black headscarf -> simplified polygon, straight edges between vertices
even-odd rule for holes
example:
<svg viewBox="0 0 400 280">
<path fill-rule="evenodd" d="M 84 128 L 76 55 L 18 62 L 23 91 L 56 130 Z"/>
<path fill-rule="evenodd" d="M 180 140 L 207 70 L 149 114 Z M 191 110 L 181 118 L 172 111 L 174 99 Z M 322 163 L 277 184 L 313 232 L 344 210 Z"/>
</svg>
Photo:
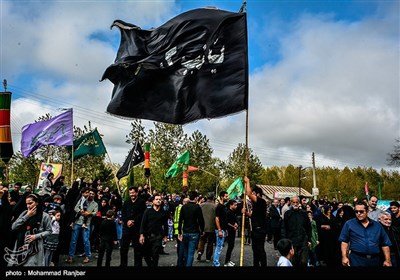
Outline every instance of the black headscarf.
<svg viewBox="0 0 400 280">
<path fill-rule="evenodd" d="M 25 236 L 29 234 L 36 234 L 38 231 L 40 227 L 42 220 L 43 214 L 43 210 L 40 203 L 39 198 L 34 194 L 30 194 L 26 197 L 28 198 L 32 198 L 32 200 L 39 203 L 37 206 L 36 214 L 33 216 L 28 218 L 21 226 L 14 230 L 14 234 L 16 234 L 17 242 L 17 248 L 19 248 L 23 245 L 25 244 Z"/>
</svg>

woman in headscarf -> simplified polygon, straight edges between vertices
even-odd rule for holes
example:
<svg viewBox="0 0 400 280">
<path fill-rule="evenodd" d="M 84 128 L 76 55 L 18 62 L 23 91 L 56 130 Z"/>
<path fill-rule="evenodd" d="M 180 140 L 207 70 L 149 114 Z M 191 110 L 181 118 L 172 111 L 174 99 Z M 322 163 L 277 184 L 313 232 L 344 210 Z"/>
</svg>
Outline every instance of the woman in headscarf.
<svg viewBox="0 0 400 280">
<path fill-rule="evenodd" d="M 66 177 L 62 175 L 56 179 L 52 187 L 52 191 L 53 189 L 57 195 L 58 194 L 63 186 L 64 186 L 65 182 L 64 183 L 65 178 Z"/>
<path fill-rule="evenodd" d="M 39 202 L 39 197 L 35 194 L 29 194 L 26 199 L 27 210 L 22 212 L 12 225 L 12 234 L 16 234 L 16 240 L 13 252 L 7 248 L 5 257 L 7 260 L 9 266 L 45 266 L 44 257 L 44 251 L 43 242 L 44 238 L 52 233 L 51 220 L 48 214 L 43 212 Z"/>
<path fill-rule="evenodd" d="M 50 196 L 51 194 L 52 188 L 53 190 L 53 185 L 54 173 L 50 172 L 47 176 L 42 183 L 42 188 L 40 194 L 40 195 L 45 196 Z"/>
<path fill-rule="evenodd" d="M 331 206 L 327 205 L 323 205 L 321 215 L 315 219 L 316 221 L 318 231 L 318 235 L 320 243 L 318 254 L 319 260 L 326 263 L 326 265 L 330 267 L 339 266 L 340 264 L 338 261 L 339 251 L 339 247 L 337 246 L 337 242 L 339 235 L 339 225 L 335 217 L 336 216 L 331 215 Z"/>
</svg>

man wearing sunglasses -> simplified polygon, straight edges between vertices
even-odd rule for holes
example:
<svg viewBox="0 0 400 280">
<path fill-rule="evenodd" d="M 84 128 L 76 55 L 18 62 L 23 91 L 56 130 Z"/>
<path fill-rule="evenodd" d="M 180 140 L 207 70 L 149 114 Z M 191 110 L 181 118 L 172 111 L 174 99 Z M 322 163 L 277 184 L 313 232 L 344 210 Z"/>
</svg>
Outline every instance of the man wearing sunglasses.
<svg viewBox="0 0 400 280">
<path fill-rule="evenodd" d="M 368 210 L 368 206 L 363 202 L 357 202 L 354 211 L 357 217 L 347 221 L 344 225 L 338 240 L 341 242 L 342 266 L 369 267 L 392 266 L 391 261 L 389 248 L 392 244 L 388 236 L 381 225 L 377 222 L 369 218 L 367 214 Z M 384 257 L 383 265 L 379 256 L 382 249 Z"/>
</svg>

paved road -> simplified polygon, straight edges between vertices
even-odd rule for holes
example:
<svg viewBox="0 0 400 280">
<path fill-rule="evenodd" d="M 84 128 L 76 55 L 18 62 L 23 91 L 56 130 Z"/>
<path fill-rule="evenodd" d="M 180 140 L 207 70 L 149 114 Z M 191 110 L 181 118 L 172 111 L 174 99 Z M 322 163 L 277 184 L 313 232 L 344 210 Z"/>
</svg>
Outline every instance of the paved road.
<svg viewBox="0 0 400 280">
<path fill-rule="evenodd" d="M 176 266 L 177 257 L 176 252 L 175 241 L 169 241 L 166 246 L 164 251 L 170 255 L 160 255 L 159 264 L 160 267 L 172 267 Z M 65 262 L 66 256 L 60 256 L 60 261 L 59 266 L 69 267 L 68 266 L 92 267 L 97 265 L 97 253 L 93 253 L 94 257 L 90 263 L 84 264 L 82 262 L 84 257 L 75 257 L 73 263 L 69 264 Z M 276 266 L 277 261 L 279 258 L 279 252 L 273 249 L 273 245 L 265 241 L 265 246 L 267 254 L 267 265 L 271 267 Z M 241 247 L 240 245 L 241 239 L 236 237 L 234 249 L 232 253 L 231 259 L 238 267 L 240 263 L 240 257 Z M 243 266 L 249 267 L 253 265 L 252 250 L 250 245 L 244 245 L 244 251 Z M 196 261 L 197 253 L 196 251 L 193 266 L 198 267 L 211 267 L 213 262 L 206 262 L 203 255 L 203 261 Z M 119 266 L 120 263 L 119 250 L 115 249 L 114 248 L 112 257 L 111 266 Z M 130 248 L 128 259 L 128 266 L 133 266 L 133 248 Z M 224 263 L 227 244 L 225 244 L 221 254 L 221 263 Z M 103 258 L 103 266 L 105 260 Z"/>
</svg>

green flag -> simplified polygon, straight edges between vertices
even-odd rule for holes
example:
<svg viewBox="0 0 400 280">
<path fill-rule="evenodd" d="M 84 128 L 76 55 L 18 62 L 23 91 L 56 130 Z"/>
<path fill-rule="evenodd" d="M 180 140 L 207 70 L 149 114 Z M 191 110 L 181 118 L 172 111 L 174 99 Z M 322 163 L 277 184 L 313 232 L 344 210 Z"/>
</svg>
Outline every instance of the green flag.
<svg viewBox="0 0 400 280">
<path fill-rule="evenodd" d="M 243 183 L 241 178 L 239 177 L 231 184 L 227 190 L 227 192 L 229 196 L 230 199 L 233 199 L 242 195 L 244 191 L 244 188 Z"/>
<path fill-rule="evenodd" d="M 189 151 L 187 151 L 181 155 L 171 167 L 170 167 L 165 176 L 167 178 L 174 177 L 179 173 L 183 171 L 183 167 L 184 165 L 188 165 L 190 160 L 190 155 Z"/>
<path fill-rule="evenodd" d="M 106 149 L 96 127 L 93 131 L 86 134 L 82 136 L 73 142 L 74 150 L 74 159 L 77 159 L 85 155 L 90 154 L 88 155 L 98 156 L 107 153 Z"/>
</svg>

